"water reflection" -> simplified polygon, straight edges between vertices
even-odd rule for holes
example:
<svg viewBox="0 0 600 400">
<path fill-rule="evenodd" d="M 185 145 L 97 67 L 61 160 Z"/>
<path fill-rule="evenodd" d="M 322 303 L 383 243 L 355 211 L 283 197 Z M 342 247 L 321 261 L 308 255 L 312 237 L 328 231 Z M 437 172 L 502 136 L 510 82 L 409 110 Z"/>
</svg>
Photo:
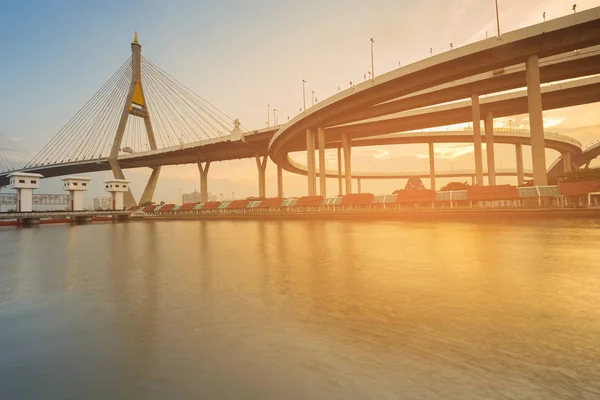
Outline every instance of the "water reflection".
<svg viewBox="0 0 600 400">
<path fill-rule="evenodd" d="M 600 397 L 599 361 L 600 305 L 598 256 L 599 224 L 593 221 L 556 221 L 548 222 L 350 222 L 296 221 L 243 222 L 211 221 L 147 222 L 4 231 L 0 241 L 0 347 L 13 349 L 0 364 L 0 375 L 11 378 L 0 392 L 0 398 L 39 398 L 42 393 L 56 393 L 58 398 L 85 397 L 93 390 L 102 398 L 298 398 L 540 398 L 596 398 Z M 16 371 L 54 378 L 20 381 Z M 82 381 L 75 389 L 65 384 L 67 377 Z M 43 363 L 35 355 L 54 348 Z"/>
</svg>

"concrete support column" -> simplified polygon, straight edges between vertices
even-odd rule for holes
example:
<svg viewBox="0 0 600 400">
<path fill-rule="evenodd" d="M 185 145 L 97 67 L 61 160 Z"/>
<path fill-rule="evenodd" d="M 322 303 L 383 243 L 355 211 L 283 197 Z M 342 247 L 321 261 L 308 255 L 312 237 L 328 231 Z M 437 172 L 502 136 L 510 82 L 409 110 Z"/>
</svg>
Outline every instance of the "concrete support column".
<svg viewBox="0 0 600 400">
<path fill-rule="evenodd" d="M 316 182 L 315 159 L 315 143 L 314 132 L 312 129 L 308 128 L 306 132 L 307 146 L 307 166 L 308 174 L 307 172 L 308 184 L 308 195 L 312 196 L 316 194 Z"/>
<path fill-rule="evenodd" d="M 343 195 L 343 189 L 342 168 L 342 153 L 341 155 L 342 149 L 338 147 L 337 152 L 338 173 L 338 177 L 339 195 Z"/>
<path fill-rule="evenodd" d="M 258 196 L 263 199 L 266 198 L 266 168 L 268 157 L 267 155 L 261 157 L 260 153 L 256 153 L 255 156 L 258 172 L 258 176 L 259 192 Z"/>
<path fill-rule="evenodd" d="M 486 150 L 487 158 L 488 181 L 488 185 L 496 185 L 495 162 L 494 146 L 493 125 L 493 114 L 490 112 L 488 112 L 485 117 L 484 125 L 485 129 Z"/>
<path fill-rule="evenodd" d="M 319 160 L 319 171 L 320 193 L 321 196 L 326 196 L 326 170 L 325 147 L 325 137 L 324 128 L 319 127 L 317 131 L 318 146 Z"/>
<path fill-rule="evenodd" d="M 517 184 L 518 186 L 523 185 L 524 181 L 523 155 L 522 144 L 515 144 L 516 156 L 517 180 Z"/>
<path fill-rule="evenodd" d="M 283 198 L 283 182 L 282 167 L 278 165 L 277 168 L 277 186 L 278 196 L 279 198 Z"/>
<path fill-rule="evenodd" d="M 526 65 L 527 97 L 528 101 L 532 157 L 532 161 L 534 180 L 534 185 L 543 186 L 547 185 L 544 130 L 543 126 L 542 105 L 539 65 L 539 59 L 538 55 L 532 55 L 527 58 Z"/>
<path fill-rule="evenodd" d="M 479 98 L 478 94 L 472 94 L 472 116 L 473 124 L 474 146 L 474 151 L 476 179 L 476 185 L 483 185 L 483 175 L 482 146 L 481 132 L 480 125 L 480 113 Z"/>
<path fill-rule="evenodd" d="M 430 141 L 429 146 L 429 164 L 430 172 L 431 190 L 436 190 L 435 171 L 435 160 L 434 143 Z"/>
<path fill-rule="evenodd" d="M 361 179 L 359 178 L 357 178 L 357 193 L 359 193 L 360 195 L 361 191 Z"/>
<path fill-rule="evenodd" d="M 472 184 L 470 185 L 475 186 L 476 182 L 476 176 L 474 175 L 471 176 L 472 180 Z"/>
<path fill-rule="evenodd" d="M 352 194 L 351 167 L 351 140 L 346 134 L 342 134 L 342 144 L 344 155 L 344 166 L 346 186 L 346 194 Z"/>
<path fill-rule="evenodd" d="M 208 202 L 208 173 L 211 161 L 206 161 L 203 166 L 201 161 L 198 159 L 197 164 L 200 175 L 200 184 L 201 202 L 204 203 Z"/>
<path fill-rule="evenodd" d="M 117 179 L 125 179 L 124 173 L 122 171 L 118 162 L 116 158 L 109 158 L 109 164 L 113 173 L 113 177 Z M 128 208 L 138 205 L 137 204 L 131 192 L 130 188 L 127 189 L 129 190 L 125 193 L 124 198 L 125 207 Z"/>
<path fill-rule="evenodd" d="M 152 201 L 160 173 L 161 167 L 157 167 L 152 169 L 153 170 L 149 178 L 140 200 L 140 204 L 146 203 Z"/>
<path fill-rule="evenodd" d="M 572 166 L 571 157 L 571 153 L 569 152 L 564 152 L 566 153 L 562 153 L 563 167 L 564 172 L 571 172 Z"/>
</svg>

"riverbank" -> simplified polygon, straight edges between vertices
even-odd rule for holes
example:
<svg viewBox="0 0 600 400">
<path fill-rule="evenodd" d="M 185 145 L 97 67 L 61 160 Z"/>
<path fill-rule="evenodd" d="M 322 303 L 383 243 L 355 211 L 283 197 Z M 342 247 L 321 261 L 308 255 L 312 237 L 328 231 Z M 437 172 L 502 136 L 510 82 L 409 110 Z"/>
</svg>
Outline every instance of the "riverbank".
<svg viewBox="0 0 600 400">
<path fill-rule="evenodd" d="M 393 210 L 380 209 L 337 211 L 291 212 L 264 212 L 242 213 L 197 214 L 193 213 L 185 214 L 167 214 L 149 215 L 144 218 L 147 220 L 430 220 L 505 219 L 519 219 L 523 218 L 532 219 L 571 218 L 600 218 L 600 208 L 568 208 L 546 209 L 474 209 L 470 208 L 464 209 L 441 209 Z"/>
</svg>

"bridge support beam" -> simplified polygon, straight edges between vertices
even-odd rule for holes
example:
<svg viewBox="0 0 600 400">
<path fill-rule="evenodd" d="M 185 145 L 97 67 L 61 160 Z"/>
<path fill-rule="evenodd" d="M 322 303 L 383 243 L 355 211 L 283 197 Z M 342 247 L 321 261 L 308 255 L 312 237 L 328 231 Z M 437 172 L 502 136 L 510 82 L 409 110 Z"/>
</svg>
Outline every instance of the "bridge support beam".
<svg viewBox="0 0 600 400">
<path fill-rule="evenodd" d="M 564 152 L 563 154 L 562 152 L 563 169 L 565 173 L 570 172 L 571 172 L 572 167 L 571 154 L 570 152 Z"/>
<path fill-rule="evenodd" d="M 268 157 L 267 155 L 262 156 L 262 160 L 260 154 L 256 152 L 255 156 L 258 172 L 258 176 L 259 192 L 258 196 L 263 199 L 266 198 L 266 168 Z"/>
<path fill-rule="evenodd" d="M 325 147 L 325 135 L 324 128 L 319 127 L 317 131 L 318 146 L 319 160 L 319 171 L 320 193 L 321 196 L 326 196 L 326 170 Z"/>
<path fill-rule="evenodd" d="M 203 166 L 203 162 L 198 159 L 197 164 L 200 176 L 200 186 L 201 202 L 204 203 L 208 202 L 208 174 L 211 162 L 209 161 L 205 161 Z"/>
<path fill-rule="evenodd" d="M 308 195 L 312 196 L 316 194 L 316 187 L 315 154 L 315 142 L 314 131 L 308 127 L 306 131 L 307 149 L 307 169 L 308 191 Z"/>
<path fill-rule="evenodd" d="M 482 143 L 480 121 L 480 115 L 479 94 L 472 94 L 472 118 L 473 124 L 474 146 L 474 151 L 476 179 L 476 183 L 479 187 L 485 183 L 483 181 L 484 177 L 483 172 L 482 149 Z"/>
<path fill-rule="evenodd" d="M 344 155 L 344 167 L 346 186 L 346 194 L 352 194 L 351 166 L 351 139 L 346 134 L 342 134 L 342 144 Z"/>
<path fill-rule="evenodd" d="M 109 164 L 113 173 L 113 177 L 117 179 L 125 179 L 124 174 L 116 158 L 109 159 Z M 137 205 L 130 188 L 128 188 L 128 191 L 124 193 L 124 204 L 125 208 L 129 208 Z"/>
<path fill-rule="evenodd" d="M 523 157 L 523 153 L 522 144 L 519 143 L 515 145 L 516 157 L 517 180 L 517 186 L 521 186 L 524 182 L 524 178 Z"/>
<path fill-rule="evenodd" d="M 152 201 L 160 173 L 161 167 L 154 167 L 142 195 L 140 200 L 140 204 Z"/>
<path fill-rule="evenodd" d="M 434 143 L 430 141 L 429 146 L 429 164 L 430 172 L 431 190 L 436 190 L 435 168 L 435 160 Z"/>
<path fill-rule="evenodd" d="M 282 167 L 278 165 L 277 168 L 277 195 L 279 198 L 283 198 L 283 171 Z"/>
<path fill-rule="evenodd" d="M 490 112 L 488 112 L 485 117 L 484 125 L 485 129 L 486 150 L 487 160 L 488 181 L 488 185 L 496 185 L 495 162 L 494 146 L 493 125 L 493 114 Z"/>
<path fill-rule="evenodd" d="M 527 58 L 526 65 L 527 97 L 529 114 L 531 141 L 532 161 L 534 180 L 535 185 L 542 186 L 547 185 L 547 180 L 544 133 L 542 109 L 542 103 L 540 83 L 539 60 L 538 55 L 531 55 Z"/>
<path fill-rule="evenodd" d="M 342 151 L 341 147 L 337 149 L 337 155 L 338 175 L 338 185 L 339 195 L 342 196 L 343 194 L 343 189 L 342 168 Z"/>
</svg>

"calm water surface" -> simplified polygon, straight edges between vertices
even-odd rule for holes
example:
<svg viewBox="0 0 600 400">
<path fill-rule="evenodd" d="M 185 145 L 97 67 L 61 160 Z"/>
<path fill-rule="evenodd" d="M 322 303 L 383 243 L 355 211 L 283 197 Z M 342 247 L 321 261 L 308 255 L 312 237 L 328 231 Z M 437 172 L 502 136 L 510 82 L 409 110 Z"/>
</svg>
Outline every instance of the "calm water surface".
<svg viewBox="0 0 600 400">
<path fill-rule="evenodd" d="M 481 399 L 600 399 L 600 221 L 554 221 L 540 222 L 330 222 L 174 221 L 0 229 L 0 399 Z"/>
</svg>

